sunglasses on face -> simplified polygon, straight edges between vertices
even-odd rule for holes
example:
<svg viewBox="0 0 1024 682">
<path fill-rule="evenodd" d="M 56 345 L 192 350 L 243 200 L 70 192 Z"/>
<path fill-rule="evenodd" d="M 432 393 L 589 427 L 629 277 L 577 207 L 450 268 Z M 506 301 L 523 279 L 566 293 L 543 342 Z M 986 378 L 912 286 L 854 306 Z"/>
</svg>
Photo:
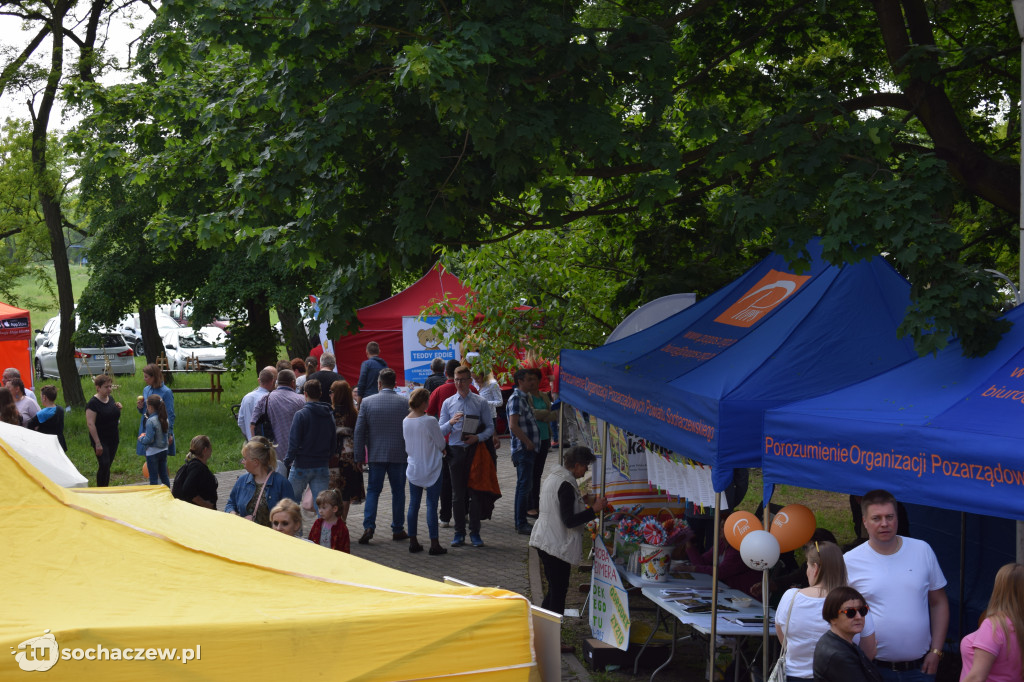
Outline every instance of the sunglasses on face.
<svg viewBox="0 0 1024 682">
<path fill-rule="evenodd" d="M 848 618 L 852 619 L 856 615 L 859 613 L 862 617 L 866 616 L 869 611 L 869 607 L 865 605 L 857 608 L 850 608 L 844 609 L 839 611 L 839 613 L 844 615 Z"/>
</svg>

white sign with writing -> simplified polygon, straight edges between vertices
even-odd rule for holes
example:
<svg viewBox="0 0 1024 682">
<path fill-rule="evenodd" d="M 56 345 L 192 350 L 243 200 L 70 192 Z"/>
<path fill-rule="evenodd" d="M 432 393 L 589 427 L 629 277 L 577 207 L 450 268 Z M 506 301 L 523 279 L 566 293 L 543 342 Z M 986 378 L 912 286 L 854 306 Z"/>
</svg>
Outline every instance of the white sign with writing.
<svg viewBox="0 0 1024 682">
<path fill-rule="evenodd" d="M 598 542 L 594 546 L 594 560 L 591 585 L 590 616 L 591 629 L 593 637 L 624 651 L 628 649 L 630 623 L 628 597 L 611 557 L 602 543 Z"/>
<path fill-rule="evenodd" d="M 403 343 L 405 379 L 407 383 L 412 382 L 422 385 L 431 372 L 430 367 L 431 362 L 436 356 L 444 360 L 460 359 L 458 344 L 445 344 L 441 334 L 436 327 L 439 317 L 431 317 L 403 317 Z"/>
</svg>

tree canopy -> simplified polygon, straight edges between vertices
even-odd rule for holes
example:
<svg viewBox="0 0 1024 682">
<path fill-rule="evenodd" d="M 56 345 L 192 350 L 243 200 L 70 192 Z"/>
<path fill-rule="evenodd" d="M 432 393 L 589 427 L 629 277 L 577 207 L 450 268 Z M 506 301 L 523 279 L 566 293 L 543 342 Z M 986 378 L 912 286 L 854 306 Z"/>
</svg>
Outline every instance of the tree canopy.
<svg viewBox="0 0 1024 682">
<path fill-rule="evenodd" d="M 157 188 L 145 232 L 165 241 L 225 251 L 318 290 L 336 332 L 395 275 L 422 269 L 439 253 L 482 294 L 471 313 L 483 313 L 483 324 L 512 324 L 495 306 L 525 299 L 537 308 L 546 323 L 519 322 L 515 333 L 535 336 L 544 345 L 598 343 L 607 327 L 638 303 L 681 289 L 707 295 L 772 248 L 798 260 L 809 237 L 822 236 L 826 258 L 838 263 L 882 254 L 912 282 L 914 299 L 903 324 L 923 353 L 938 349 L 955 333 L 969 353 L 982 353 L 998 340 L 1000 296 L 986 269 L 1016 270 L 1019 136 L 1019 43 L 1009 3 L 998 0 L 947 2 L 920 0 L 730 2 L 537 2 L 437 3 L 234 0 L 204 4 L 173 0 L 162 4 L 138 66 L 149 86 L 136 102 L 140 116 L 124 143 L 118 172 L 136 186 Z"/>
<path fill-rule="evenodd" d="M 615 295 L 635 302 L 654 297 L 669 274 L 704 268 L 722 248 L 751 256 L 776 247 L 796 259 L 808 237 L 823 235 L 827 257 L 837 262 L 884 254 L 912 281 L 915 300 L 904 325 L 923 352 L 935 350 L 954 332 L 971 352 L 983 352 L 998 339 L 996 287 L 983 268 L 1012 263 L 1019 190 L 1016 165 L 1019 44 L 1008 2 L 979 2 L 707 2 L 576 3 L 552 2 L 426 3 L 232 0 L 204 5 L 172 0 L 161 7 L 170 31 L 156 41 L 164 88 L 186 98 L 176 121 L 153 112 L 176 144 L 137 165 L 142 178 L 160 166 L 223 179 L 209 203 L 195 211 L 166 210 L 161 218 L 208 244 L 245 239 L 295 267 L 323 267 L 335 272 L 324 303 L 341 319 L 384 264 L 406 267 L 440 247 L 474 247 L 521 234 L 584 225 L 623 241 Z M 746 264 L 736 257 L 694 287 L 704 294 Z"/>
</svg>

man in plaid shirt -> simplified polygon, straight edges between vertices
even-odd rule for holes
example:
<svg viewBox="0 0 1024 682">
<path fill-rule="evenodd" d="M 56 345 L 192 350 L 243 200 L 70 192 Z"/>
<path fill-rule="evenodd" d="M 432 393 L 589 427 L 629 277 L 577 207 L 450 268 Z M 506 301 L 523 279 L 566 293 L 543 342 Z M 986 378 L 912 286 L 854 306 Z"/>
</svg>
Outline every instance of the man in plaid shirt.
<svg viewBox="0 0 1024 682">
<path fill-rule="evenodd" d="M 531 370 L 523 368 L 516 371 L 514 377 L 517 387 L 509 398 L 506 407 L 511 435 L 512 461 L 517 470 L 517 480 L 514 501 L 514 521 L 516 529 L 519 534 L 529 535 L 531 531 L 526 515 L 528 498 L 532 488 L 533 468 L 536 456 L 536 450 L 540 443 L 539 430 L 534 414 L 530 394 L 538 388 L 538 378 Z"/>
</svg>

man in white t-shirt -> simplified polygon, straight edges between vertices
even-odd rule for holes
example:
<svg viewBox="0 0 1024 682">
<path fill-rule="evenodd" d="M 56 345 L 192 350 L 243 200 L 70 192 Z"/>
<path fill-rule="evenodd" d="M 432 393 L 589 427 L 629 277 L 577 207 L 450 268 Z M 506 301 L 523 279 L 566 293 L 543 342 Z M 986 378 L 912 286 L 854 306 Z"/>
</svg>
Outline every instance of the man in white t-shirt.
<svg viewBox="0 0 1024 682">
<path fill-rule="evenodd" d="M 849 583 L 865 597 L 875 622 L 877 647 L 875 663 L 885 682 L 932 681 L 937 670 L 949 622 L 949 605 L 944 589 L 946 582 L 933 551 L 926 542 L 897 535 L 896 499 L 885 490 L 873 490 L 862 497 L 863 521 L 869 540 L 845 555 Z"/>
</svg>

